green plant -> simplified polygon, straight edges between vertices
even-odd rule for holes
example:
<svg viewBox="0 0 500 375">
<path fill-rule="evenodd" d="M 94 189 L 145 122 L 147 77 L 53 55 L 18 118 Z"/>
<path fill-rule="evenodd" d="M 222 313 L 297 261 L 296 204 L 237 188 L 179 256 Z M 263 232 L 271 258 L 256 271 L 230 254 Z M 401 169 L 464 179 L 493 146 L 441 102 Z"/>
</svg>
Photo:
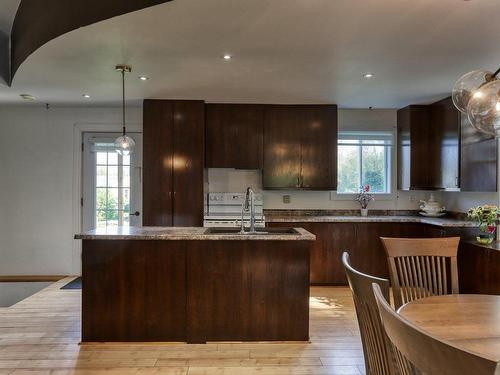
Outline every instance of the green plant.
<svg viewBox="0 0 500 375">
<path fill-rule="evenodd" d="M 496 227 L 500 213 L 499 208 L 495 205 L 482 205 L 469 209 L 468 213 L 468 217 L 478 223 L 481 231 L 487 233 L 493 233 L 496 231 Z"/>
</svg>

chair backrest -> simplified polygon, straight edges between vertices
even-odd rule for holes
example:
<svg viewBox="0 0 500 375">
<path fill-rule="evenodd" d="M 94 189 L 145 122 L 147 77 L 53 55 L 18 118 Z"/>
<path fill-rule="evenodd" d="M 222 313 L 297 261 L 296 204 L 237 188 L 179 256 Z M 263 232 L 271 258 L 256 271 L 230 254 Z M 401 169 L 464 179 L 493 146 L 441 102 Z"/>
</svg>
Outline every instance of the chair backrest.
<svg viewBox="0 0 500 375">
<path fill-rule="evenodd" d="M 397 358 L 398 368 L 402 375 L 411 374 L 410 366 L 414 366 L 420 372 L 431 375 L 500 375 L 500 367 L 499 363 L 478 356 L 472 353 L 454 347 L 427 334 L 397 313 L 389 304 L 378 284 L 373 284 L 373 289 L 384 329 L 391 343 Z"/>
<path fill-rule="evenodd" d="M 438 238 L 392 238 L 380 237 L 387 255 L 395 305 L 396 309 L 413 300 L 433 295 L 454 294 L 459 293 L 457 261 L 458 246 L 460 237 Z"/>
<path fill-rule="evenodd" d="M 342 256 L 342 260 L 350 287 L 352 291 L 354 301 L 362 340 L 365 361 L 366 373 L 372 375 L 389 375 L 394 374 L 394 365 L 390 350 L 389 342 L 384 332 L 373 293 L 372 284 L 375 283 L 379 285 L 384 295 L 389 299 L 389 281 L 385 279 L 379 278 L 364 274 L 356 270 L 350 265 L 348 252 L 344 252 Z"/>
</svg>

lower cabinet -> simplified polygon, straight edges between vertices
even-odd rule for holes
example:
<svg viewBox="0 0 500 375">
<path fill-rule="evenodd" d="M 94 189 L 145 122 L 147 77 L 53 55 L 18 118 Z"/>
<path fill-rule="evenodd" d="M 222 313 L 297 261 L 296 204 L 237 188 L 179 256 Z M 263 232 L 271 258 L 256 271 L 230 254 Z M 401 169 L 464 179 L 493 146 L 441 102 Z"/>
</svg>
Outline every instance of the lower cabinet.
<svg viewBox="0 0 500 375">
<path fill-rule="evenodd" d="M 500 295 L 500 250 L 490 248 L 477 244 L 463 241 L 460 245 L 458 255 L 458 266 L 460 293 L 469 294 L 483 294 Z"/>
<path fill-rule="evenodd" d="M 346 250 L 349 254 L 352 265 L 359 271 L 380 277 L 389 278 L 389 274 L 385 252 L 379 237 L 442 237 L 444 233 L 441 228 L 429 226 L 417 223 L 336 223 L 314 222 L 290 222 L 286 223 L 267 223 L 271 227 L 301 227 L 316 235 L 317 238 L 311 250 L 310 269 L 310 282 L 314 285 L 347 285 L 347 281 L 341 260 L 342 254 Z"/>
</svg>

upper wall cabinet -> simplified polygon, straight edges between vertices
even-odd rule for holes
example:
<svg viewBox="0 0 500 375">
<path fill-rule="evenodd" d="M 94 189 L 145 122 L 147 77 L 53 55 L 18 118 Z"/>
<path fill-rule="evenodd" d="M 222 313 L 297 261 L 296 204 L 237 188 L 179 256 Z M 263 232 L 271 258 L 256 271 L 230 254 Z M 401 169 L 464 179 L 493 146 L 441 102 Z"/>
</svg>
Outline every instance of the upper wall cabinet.
<svg viewBox="0 0 500 375">
<path fill-rule="evenodd" d="M 497 141 L 492 137 L 478 131 L 470 125 L 466 115 L 461 115 L 461 158 L 461 191 L 478 192 L 492 192 L 497 191 Z"/>
<path fill-rule="evenodd" d="M 322 190 L 336 190 L 337 184 L 337 105 L 267 105 L 264 111 L 264 152 L 263 185 L 265 189 L 299 189 Z"/>
<path fill-rule="evenodd" d="M 454 106 L 450 97 L 429 105 L 412 105 L 398 111 L 398 188 L 404 190 L 417 189 L 430 190 L 437 189 L 482 192 L 496 191 L 497 185 L 497 144 L 494 138 L 483 134 L 472 127 L 466 118 Z"/>
<path fill-rule="evenodd" d="M 398 188 L 402 190 L 459 190 L 459 146 L 460 124 L 458 112 L 452 104 L 451 99 L 448 98 L 429 105 L 412 105 L 399 110 L 397 115 L 398 129 Z"/>
<path fill-rule="evenodd" d="M 430 128 L 429 132 L 430 142 L 430 154 L 434 160 L 430 164 L 430 185 L 439 188 L 450 190 L 458 190 L 460 183 L 459 159 L 460 151 L 460 113 L 453 104 L 451 98 L 447 98 L 430 105 Z"/>
<path fill-rule="evenodd" d="M 398 189 L 403 190 L 420 189 L 425 190 L 430 188 L 429 169 L 429 124 L 430 116 L 427 106 L 416 105 L 412 105 L 399 110 L 398 109 L 397 116 L 398 150 Z"/>
<path fill-rule="evenodd" d="M 204 112 L 204 102 L 200 101 L 154 100 L 145 100 L 143 111 L 143 226 L 201 226 L 203 217 L 203 193 L 205 117 Z"/>
<path fill-rule="evenodd" d="M 206 168 L 213 168 L 262 169 L 263 161 L 263 123 L 264 111 L 263 106 L 259 105 L 241 104 L 206 104 Z"/>
</svg>

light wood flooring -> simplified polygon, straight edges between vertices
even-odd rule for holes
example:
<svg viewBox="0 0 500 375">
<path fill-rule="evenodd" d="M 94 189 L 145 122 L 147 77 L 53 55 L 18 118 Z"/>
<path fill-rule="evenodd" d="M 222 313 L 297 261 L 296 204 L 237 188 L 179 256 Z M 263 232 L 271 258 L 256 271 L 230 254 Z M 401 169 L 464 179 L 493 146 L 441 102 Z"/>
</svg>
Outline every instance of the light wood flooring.
<svg viewBox="0 0 500 375">
<path fill-rule="evenodd" d="M 59 290 L 60 286 L 72 280 L 67 278 L 53 284 L 25 300 L 7 308 L 0 308 L 0 375 L 44 375 L 91 374 L 114 375 L 122 374 L 215 375 L 241 375 L 254 374 L 265 375 L 314 374 L 328 375 L 363 374 L 364 369 L 361 345 L 351 294 L 349 288 L 315 287 L 311 289 L 311 309 L 310 330 L 311 342 L 249 343 L 209 343 L 205 345 L 190 345 L 182 343 L 138 343 L 80 344 L 80 304 L 81 294 L 79 290 Z"/>
</svg>

